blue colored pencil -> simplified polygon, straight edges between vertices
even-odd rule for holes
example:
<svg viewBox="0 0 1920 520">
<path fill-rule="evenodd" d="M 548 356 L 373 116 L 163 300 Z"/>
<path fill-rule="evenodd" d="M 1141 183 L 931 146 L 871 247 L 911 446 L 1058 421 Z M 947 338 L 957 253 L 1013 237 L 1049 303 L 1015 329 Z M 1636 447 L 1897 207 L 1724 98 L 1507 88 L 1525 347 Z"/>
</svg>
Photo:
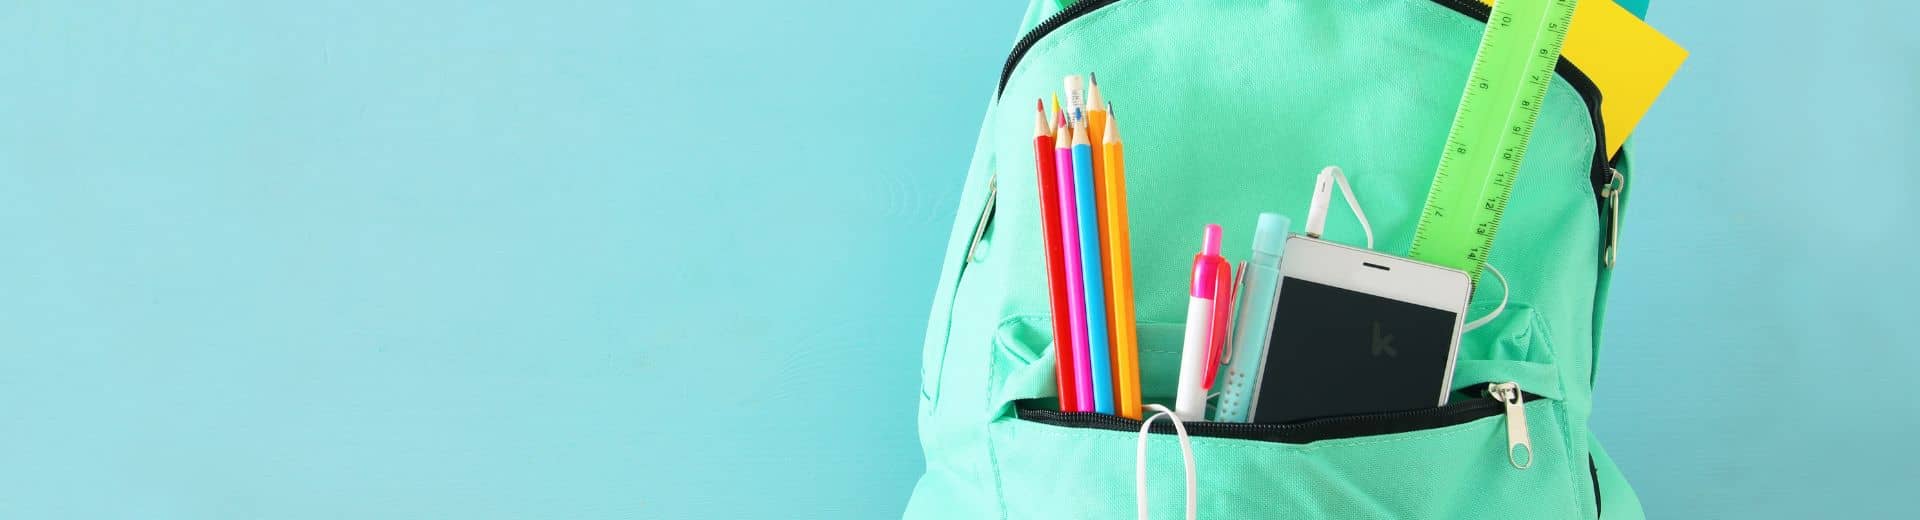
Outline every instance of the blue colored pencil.
<svg viewBox="0 0 1920 520">
<path fill-rule="evenodd" d="M 1092 384 L 1094 412 L 1110 414 L 1114 413 L 1113 376 L 1104 281 L 1098 216 L 1092 150 L 1085 123 L 1073 124 L 1072 154 L 1078 228 L 1080 239 L 1082 270 L 1087 320 L 1088 359 Z"/>
</svg>

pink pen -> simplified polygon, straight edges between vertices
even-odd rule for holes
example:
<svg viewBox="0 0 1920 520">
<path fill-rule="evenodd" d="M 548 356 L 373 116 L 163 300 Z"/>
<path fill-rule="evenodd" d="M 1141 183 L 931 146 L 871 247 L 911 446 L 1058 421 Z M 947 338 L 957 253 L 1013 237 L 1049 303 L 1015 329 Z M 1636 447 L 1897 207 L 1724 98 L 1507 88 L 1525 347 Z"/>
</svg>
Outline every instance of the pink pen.
<svg viewBox="0 0 1920 520">
<path fill-rule="evenodd" d="M 1091 363 L 1088 339 L 1087 307 L 1074 179 L 1070 132 L 1063 125 L 1056 135 L 1056 170 L 1059 198 L 1058 206 L 1061 213 L 1061 243 L 1064 250 L 1072 337 L 1064 341 L 1056 339 L 1056 346 L 1067 346 L 1073 350 L 1075 403 L 1061 403 L 1064 410 L 1090 412 L 1095 410 Z"/>
<path fill-rule="evenodd" d="M 1182 421 L 1205 421 L 1206 398 L 1224 341 L 1227 317 L 1231 310 L 1232 277 L 1230 264 L 1219 254 L 1222 230 L 1218 224 L 1207 224 L 1204 230 L 1201 251 L 1194 257 L 1189 303 L 1180 370 L 1176 388 L 1175 413 Z"/>
</svg>

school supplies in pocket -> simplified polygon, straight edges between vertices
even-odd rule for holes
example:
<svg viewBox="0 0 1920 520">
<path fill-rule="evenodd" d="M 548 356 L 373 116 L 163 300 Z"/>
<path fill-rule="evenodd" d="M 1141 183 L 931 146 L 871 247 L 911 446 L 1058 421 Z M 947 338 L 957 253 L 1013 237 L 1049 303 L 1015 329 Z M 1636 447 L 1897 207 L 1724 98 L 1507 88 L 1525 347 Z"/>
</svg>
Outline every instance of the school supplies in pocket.
<svg viewBox="0 0 1920 520">
<path fill-rule="evenodd" d="M 1043 205 L 1042 231 L 1047 245 L 1048 278 L 1054 317 L 1069 317 L 1072 323 L 1056 327 L 1055 337 L 1072 349 L 1061 351 L 1058 375 L 1062 410 L 1113 413 L 1136 419 L 1141 418 L 1131 267 L 1123 152 L 1116 126 L 1095 80 L 1083 90 L 1079 75 L 1067 75 L 1063 80 L 1067 103 L 1063 108 L 1055 95 L 1055 125 L 1052 129 L 1055 154 L 1046 153 L 1045 101 L 1038 102 L 1035 167 L 1042 200 L 1058 202 Z"/>
</svg>

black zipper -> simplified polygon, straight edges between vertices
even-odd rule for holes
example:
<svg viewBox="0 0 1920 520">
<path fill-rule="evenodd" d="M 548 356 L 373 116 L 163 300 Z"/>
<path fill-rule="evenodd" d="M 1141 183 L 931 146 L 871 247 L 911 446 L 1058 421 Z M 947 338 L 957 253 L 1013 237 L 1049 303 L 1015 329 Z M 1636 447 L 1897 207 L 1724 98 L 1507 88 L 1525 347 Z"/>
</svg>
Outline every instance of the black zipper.
<svg viewBox="0 0 1920 520">
<path fill-rule="evenodd" d="M 1040 39 L 1069 22 L 1102 7 L 1115 3 L 1120 0 L 1081 0 L 1075 2 L 1043 21 L 1025 34 L 1014 46 L 1004 65 L 995 96 L 1003 94 L 1012 73 L 1025 55 Z"/>
<path fill-rule="evenodd" d="M 1590 170 L 1590 180 L 1595 196 L 1596 211 L 1604 218 L 1605 200 L 1598 195 L 1611 181 L 1608 165 L 1605 134 L 1600 110 L 1601 94 L 1598 88 L 1586 74 L 1562 56 L 1556 65 L 1556 72 L 1565 79 L 1580 96 L 1589 112 L 1596 140 L 1594 160 Z M 1014 46 L 1004 65 L 996 93 L 1002 95 L 1013 72 L 1030 49 L 1042 38 L 1073 20 L 1120 0 L 1080 0 L 1045 20 L 1026 33 Z M 1429 0 L 1484 23 L 1490 15 L 1491 7 L 1475 0 Z"/>
<path fill-rule="evenodd" d="M 1600 485 L 1598 481 L 1597 466 L 1591 453 L 1589 453 L 1589 462 L 1590 476 L 1595 500 L 1596 512 L 1596 517 L 1602 516 L 1603 512 L 1600 493 Z"/>
<path fill-rule="evenodd" d="M 1441 407 L 1406 411 L 1331 417 L 1284 424 L 1267 424 L 1212 422 L 1187 422 L 1183 423 L 1190 436 L 1226 438 L 1298 444 L 1337 439 L 1411 432 L 1462 424 L 1504 413 L 1504 404 L 1482 397 L 1455 402 Z M 1143 421 L 1109 414 L 1020 408 L 1017 413 L 1021 420 L 1063 427 L 1138 432 Z M 1171 434 L 1176 432 L 1170 422 L 1159 421 L 1150 428 L 1151 433 Z M 1522 392 L 1523 400 L 1540 400 L 1538 395 Z"/>
</svg>

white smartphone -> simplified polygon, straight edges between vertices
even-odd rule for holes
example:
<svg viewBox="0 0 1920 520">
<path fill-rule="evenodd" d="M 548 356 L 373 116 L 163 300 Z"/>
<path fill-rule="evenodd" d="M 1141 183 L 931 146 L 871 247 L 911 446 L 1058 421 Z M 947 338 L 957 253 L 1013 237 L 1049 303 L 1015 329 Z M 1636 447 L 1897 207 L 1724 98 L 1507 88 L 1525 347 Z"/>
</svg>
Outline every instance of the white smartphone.
<svg viewBox="0 0 1920 520">
<path fill-rule="evenodd" d="M 1296 235 L 1288 237 L 1280 267 L 1281 280 L 1274 296 L 1266 346 L 1252 396 L 1250 422 L 1276 424 L 1337 416 L 1408 410 L 1446 405 L 1464 315 L 1472 283 L 1463 271 Z"/>
</svg>

